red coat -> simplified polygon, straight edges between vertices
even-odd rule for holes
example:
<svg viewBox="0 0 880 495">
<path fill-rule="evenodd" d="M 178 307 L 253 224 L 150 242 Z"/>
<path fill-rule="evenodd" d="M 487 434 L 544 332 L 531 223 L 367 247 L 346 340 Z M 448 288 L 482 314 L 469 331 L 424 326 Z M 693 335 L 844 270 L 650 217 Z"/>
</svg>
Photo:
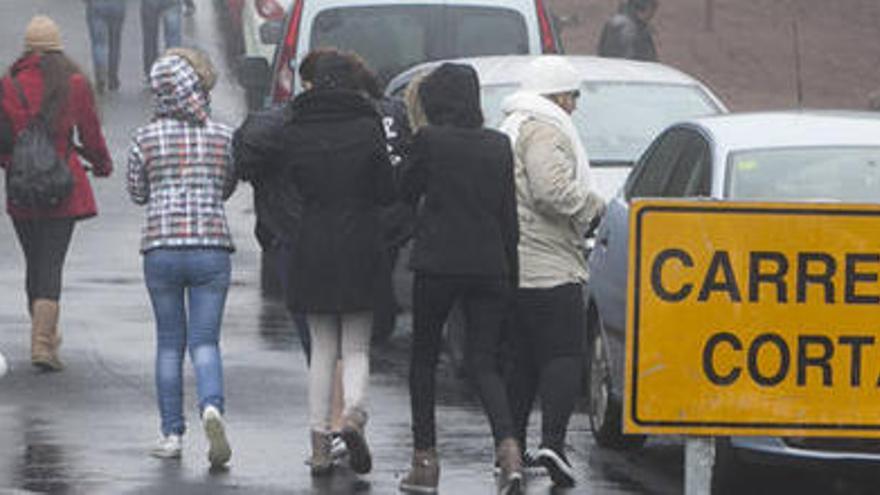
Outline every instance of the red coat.
<svg viewBox="0 0 880 495">
<path fill-rule="evenodd" d="M 67 104 L 56 118 L 56 150 L 61 156 L 68 155 L 68 162 L 75 184 L 71 195 L 60 205 L 51 209 L 28 209 L 15 207 L 7 200 L 7 211 L 14 219 L 23 220 L 49 218 L 87 218 L 97 214 L 94 195 L 84 168 L 80 159 L 80 155 L 91 163 L 93 175 L 100 177 L 110 176 L 112 169 L 112 161 L 100 125 L 92 92 L 85 76 L 76 74 L 71 76 Z M 32 53 L 15 62 L 10 72 L 22 86 L 31 111 L 29 115 L 21 103 L 16 89 L 8 75 L 0 80 L 3 95 L 0 106 L 9 118 L 16 135 L 26 127 L 30 118 L 38 112 L 42 103 L 43 89 L 43 77 L 39 67 L 40 56 Z M 81 147 L 74 148 L 70 140 L 75 128 Z M 9 156 L 2 158 L 2 166 L 7 168 Z"/>
</svg>

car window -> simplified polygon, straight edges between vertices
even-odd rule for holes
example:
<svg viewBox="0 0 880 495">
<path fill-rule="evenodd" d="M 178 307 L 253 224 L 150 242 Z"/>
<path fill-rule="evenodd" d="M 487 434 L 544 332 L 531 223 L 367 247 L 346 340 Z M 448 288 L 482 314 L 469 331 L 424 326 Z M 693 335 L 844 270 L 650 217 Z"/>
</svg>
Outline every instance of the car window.
<svg viewBox="0 0 880 495">
<path fill-rule="evenodd" d="M 529 54 L 528 32 L 525 20 L 519 12 L 512 10 L 497 8 L 473 7 L 448 7 L 449 17 L 451 52 L 448 57 L 483 56 L 514 54 Z"/>
<path fill-rule="evenodd" d="M 793 148 L 743 151 L 732 153 L 727 164 L 727 194 L 731 199 L 748 200 L 784 201 L 821 200 L 876 203 L 880 197 L 880 147 L 826 147 L 816 146 Z"/>
<path fill-rule="evenodd" d="M 358 52 L 384 83 L 400 72 L 411 66 L 440 56 L 443 40 L 433 39 L 430 34 L 441 16 L 443 7 L 439 5 L 418 6 L 407 5 L 350 7 L 331 9 L 320 12 L 314 21 L 310 43 L 311 48 L 331 47 Z"/>
<path fill-rule="evenodd" d="M 650 150 L 636 171 L 631 182 L 627 188 L 627 199 L 649 197 L 663 197 L 666 185 L 687 146 L 688 142 L 692 140 L 692 134 L 685 129 L 675 128 L 663 134 Z"/>
<path fill-rule="evenodd" d="M 662 196 L 671 198 L 680 197 L 708 196 L 709 160 L 709 147 L 707 142 L 695 132 L 687 131 L 688 137 L 685 148 L 680 155 L 662 192 Z"/>
</svg>

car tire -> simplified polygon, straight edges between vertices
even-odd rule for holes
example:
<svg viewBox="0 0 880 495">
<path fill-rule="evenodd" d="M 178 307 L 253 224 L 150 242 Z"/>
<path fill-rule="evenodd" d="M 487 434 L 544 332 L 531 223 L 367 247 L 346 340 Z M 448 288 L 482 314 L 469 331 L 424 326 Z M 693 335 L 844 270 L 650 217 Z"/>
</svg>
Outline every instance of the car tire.
<svg viewBox="0 0 880 495">
<path fill-rule="evenodd" d="M 635 449 L 639 448 L 646 442 L 646 435 L 625 435 L 622 430 L 622 405 L 620 399 L 614 396 L 612 385 L 611 369 L 606 348 L 603 341 L 603 333 L 599 327 L 592 334 L 589 350 L 587 380 L 588 380 L 587 405 L 591 431 L 596 442 L 601 447 L 622 450 Z M 596 317 L 599 326 L 602 321 Z"/>
<path fill-rule="evenodd" d="M 717 437 L 715 443 L 715 457 L 712 470 L 712 480 L 711 485 L 712 495 L 735 495 L 743 493 L 754 493 L 761 488 L 753 481 L 753 473 L 748 465 L 739 458 L 728 437 Z"/>
</svg>

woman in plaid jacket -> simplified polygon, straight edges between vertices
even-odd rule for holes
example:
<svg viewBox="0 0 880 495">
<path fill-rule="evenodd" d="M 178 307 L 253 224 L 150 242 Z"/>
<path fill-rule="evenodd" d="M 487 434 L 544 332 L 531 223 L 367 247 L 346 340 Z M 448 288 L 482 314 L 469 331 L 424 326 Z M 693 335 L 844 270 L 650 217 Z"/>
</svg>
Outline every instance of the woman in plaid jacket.
<svg viewBox="0 0 880 495">
<path fill-rule="evenodd" d="M 223 378 L 219 342 L 220 327 L 231 274 L 230 253 L 234 250 L 223 205 L 233 192 L 236 182 L 231 153 L 232 129 L 209 119 L 209 91 L 214 84 L 213 69 L 202 53 L 183 50 L 166 54 L 153 65 L 150 77 L 156 104 L 153 121 L 135 131 L 128 159 L 128 192 L 135 203 L 147 206 L 146 221 L 141 242 L 145 279 L 155 313 L 157 334 L 156 380 L 162 435 L 151 455 L 162 458 L 175 458 L 181 455 L 181 438 L 185 430 L 183 411 L 182 367 L 185 349 L 189 351 L 196 374 L 200 412 L 209 445 L 208 458 L 213 467 L 225 464 L 231 455 L 222 420 L 224 408 Z"/>
</svg>

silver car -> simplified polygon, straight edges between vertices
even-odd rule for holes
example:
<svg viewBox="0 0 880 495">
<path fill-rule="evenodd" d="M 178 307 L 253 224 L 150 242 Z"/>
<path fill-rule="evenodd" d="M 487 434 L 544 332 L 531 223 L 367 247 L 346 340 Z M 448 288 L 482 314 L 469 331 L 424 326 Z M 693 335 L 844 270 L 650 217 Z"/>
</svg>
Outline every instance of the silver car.
<svg viewBox="0 0 880 495">
<path fill-rule="evenodd" d="M 880 119 L 877 114 L 817 112 L 736 114 L 692 120 L 672 126 L 658 137 L 641 157 L 622 190 L 612 199 L 596 235 L 596 243 L 589 259 L 591 278 L 588 290 L 590 351 L 589 374 L 589 414 L 595 438 L 601 446 L 622 448 L 640 446 L 645 437 L 623 435 L 621 431 L 621 405 L 624 371 L 629 204 L 634 198 L 657 197 L 703 200 L 776 201 L 822 201 L 866 203 L 880 203 Z M 736 437 L 722 441 L 718 465 L 720 474 L 748 455 L 767 460 L 809 459 L 813 461 L 880 462 L 880 441 L 758 437 Z"/>
</svg>

